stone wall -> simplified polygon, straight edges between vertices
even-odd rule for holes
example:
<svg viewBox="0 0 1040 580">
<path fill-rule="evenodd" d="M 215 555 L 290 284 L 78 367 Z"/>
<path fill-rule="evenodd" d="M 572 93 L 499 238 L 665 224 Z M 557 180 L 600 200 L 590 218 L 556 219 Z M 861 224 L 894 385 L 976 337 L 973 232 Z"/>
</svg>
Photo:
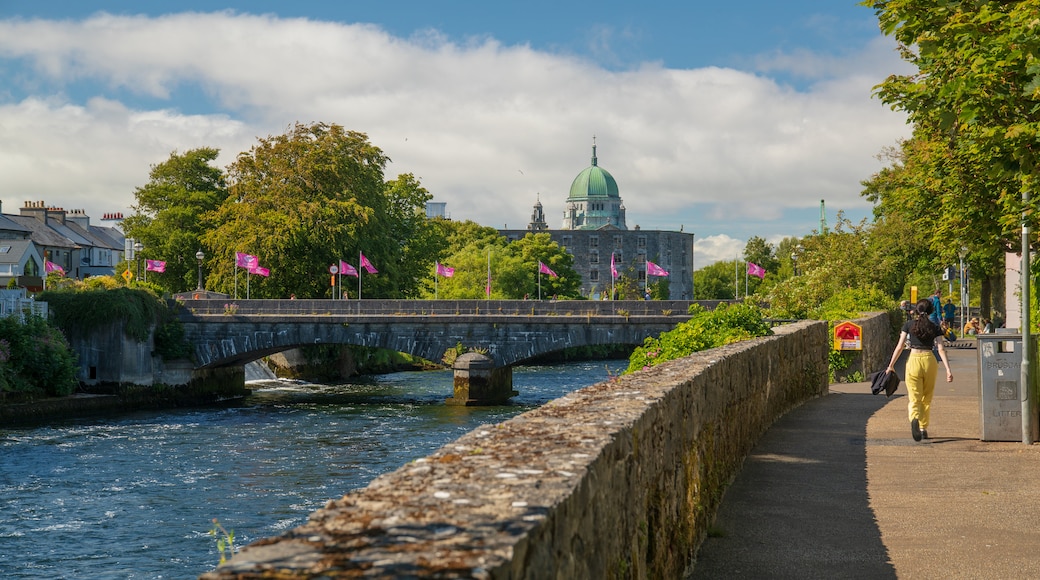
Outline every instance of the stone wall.
<svg viewBox="0 0 1040 580">
<path fill-rule="evenodd" d="M 865 380 L 870 373 L 885 369 L 890 361 L 894 346 L 894 339 L 898 337 L 899 326 L 893 327 L 892 312 L 874 312 L 866 313 L 860 318 L 851 321 L 863 328 L 863 351 L 852 351 L 853 357 L 846 369 L 835 372 L 835 380 L 840 381 L 855 379 L 861 381 Z M 901 319 L 895 321 L 901 325 Z"/>
<path fill-rule="evenodd" d="M 827 353 L 831 346 L 826 322 L 806 321 L 775 328 L 776 334 L 700 353 L 585 388 L 502 423 L 476 429 L 430 455 L 374 480 L 367 488 L 331 502 L 302 527 L 246 547 L 228 563 L 201 577 L 209 579 L 353 577 L 524 578 L 677 578 L 687 571 L 727 486 L 760 436 L 780 415 L 807 400 L 827 393 Z"/>
</svg>

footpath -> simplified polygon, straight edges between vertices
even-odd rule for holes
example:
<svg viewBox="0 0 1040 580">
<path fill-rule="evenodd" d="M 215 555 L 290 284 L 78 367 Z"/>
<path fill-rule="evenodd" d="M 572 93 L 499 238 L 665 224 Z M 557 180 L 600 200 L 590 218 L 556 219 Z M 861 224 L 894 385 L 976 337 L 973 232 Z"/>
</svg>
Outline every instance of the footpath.
<svg viewBox="0 0 1040 580">
<path fill-rule="evenodd" d="M 1040 444 L 981 441 L 980 394 L 977 354 L 975 348 L 948 348 L 955 381 L 946 384 L 941 365 L 926 440 L 915 442 L 910 435 L 905 382 L 891 398 L 871 394 L 869 383 L 833 384 L 828 396 L 813 400 L 788 413 L 770 428 L 746 460 L 742 470 L 726 492 L 714 525 L 699 551 L 691 579 L 979 579 L 1040 578 Z M 902 378 L 905 354 L 896 368 Z"/>
</svg>

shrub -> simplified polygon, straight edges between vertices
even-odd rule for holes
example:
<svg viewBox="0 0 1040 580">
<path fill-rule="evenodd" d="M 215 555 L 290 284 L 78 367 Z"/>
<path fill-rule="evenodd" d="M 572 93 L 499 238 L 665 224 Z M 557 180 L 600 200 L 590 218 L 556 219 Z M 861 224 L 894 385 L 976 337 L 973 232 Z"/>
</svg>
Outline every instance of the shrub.
<svg viewBox="0 0 1040 580">
<path fill-rule="evenodd" d="M 642 346 L 636 348 L 631 357 L 626 374 L 650 367 L 662 362 L 685 357 L 692 353 L 772 333 L 760 307 L 749 300 L 741 304 L 720 304 L 715 310 L 709 311 L 692 304 L 690 309 L 691 319 L 678 325 L 672 330 L 664 333 L 658 338 L 648 337 Z"/>
<path fill-rule="evenodd" d="M 9 392 L 19 392 L 33 395 L 62 396 L 71 394 L 78 384 L 75 376 L 76 368 L 76 358 L 61 332 L 40 317 L 30 316 L 23 323 L 14 317 L 0 317 L 0 387 Z"/>
</svg>

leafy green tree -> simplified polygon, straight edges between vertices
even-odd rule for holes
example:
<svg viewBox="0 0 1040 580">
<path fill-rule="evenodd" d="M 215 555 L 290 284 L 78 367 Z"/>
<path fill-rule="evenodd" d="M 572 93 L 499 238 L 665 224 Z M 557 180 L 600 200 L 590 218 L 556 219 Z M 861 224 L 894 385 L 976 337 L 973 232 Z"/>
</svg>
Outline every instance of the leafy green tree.
<svg viewBox="0 0 1040 580">
<path fill-rule="evenodd" d="M 973 270 L 985 272 L 983 310 L 989 309 L 990 286 L 999 285 L 1003 252 L 1019 246 L 1018 225 L 1024 213 L 1035 228 L 1036 198 L 1023 208 L 1021 191 L 1035 191 L 1037 183 L 1037 142 L 1040 131 L 1040 69 L 1036 64 L 1040 51 L 1040 36 L 1036 32 L 1036 15 L 1040 10 L 1040 0 L 939 3 L 921 0 L 869 0 L 862 3 L 875 9 L 883 31 L 898 40 L 903 59 L 918 68 L 914 74 L 891 76 L 877 88 L 882 101 L 907 113 L 915 128 L 913 140 L 903 145 L 903 164 L 868 188 L 879 196 L 887 216 L 902 213 L 902 220 L 932 232 L 929 249 L 936 257 L 933 268 L 955 263 L 960 248 L 967 247 Z M 936 213 L 937 205 L 948 209 Z"/>
<path fill-rule="evenodd" d="M 580 286 L 579 276 L 573 268 L 573 257 L 554 242 L 548 233 L 529 234 L 519 240 L 509 243 L 492 228 L 486 228 L 469 222 L 453 226 L 443 226 L 449 248 L 458 248 L 455 252 L 443 259 L 444 264 L 455 269 L 452 278 L 440 278 L 437 283 L 437 296 L 446 299 L 472 299 L 485 298 L 489 264 L 491 273 L 491 299 L 507 299 L 536 298 L 538 294 L 538 261 L 545 264 L 559 277 L 553 278 L 546 274 L 541 275 L 541 294 L 543 298 L 554 296 L 573 298 L 578 297 Z M 431 297 L 434 290 L 426 289 L 426 296 Z"/>
<path fill-rule="evenodd" d="M 735 260 L 715 262 L 694 272 L 694 300 L 731 300 L 735 298 L 735 268 L 740 266 Z"/>
<path fill-rule="evenodd" d="M 211 165 L 220 152 L 212 148 L 197 148 L 181 154 L 173 152 L 169 159 L 151 167 L 149 182 L 135 190 L 134 214 L 127 217 L 123 223 L 126 236 L 140 241 L 143 245 L 142 258 L 166 261 L 165 273 L 148 272 L 148 280 L 172 292 L 186 291 L 197 287 L 197 267 L 196 252 L 202 248 L 201 235 L 211 224 L 210 215 L 228 198 L 223 171 Z M 129 266 L 136 276 L 136 263 Z"/>
<path fill-rule="evenodd" d="M 209 285 L 231 293 L 238 273 L 240 288 L 244 274 L 235 267 L 235 252 L 257 255 L 260 265 L 271 270 L 270 278 L 253 278 L 252 297 L 331 297 L 329 266 L 344 260 L 356 267 L 362 252 L 379 273 L 361 272 L 364 297 L 400 298 L 416 294 L 441 248 L 436 228 L 424 220 L 425 202 L 431 197 L 410 174 L 387 183 L 382 179 L 387 156 L 364 135 L 333 124 L 316 123 L 309 125 L 296 124 L 282 135 L 265 138 L 229 166 L 229 199 L 214 213 L 215 226 L 203 238 L 211 253 Z M 357 294 L 354 285 L 343 284 L 349 295 Z"/>
</svg>

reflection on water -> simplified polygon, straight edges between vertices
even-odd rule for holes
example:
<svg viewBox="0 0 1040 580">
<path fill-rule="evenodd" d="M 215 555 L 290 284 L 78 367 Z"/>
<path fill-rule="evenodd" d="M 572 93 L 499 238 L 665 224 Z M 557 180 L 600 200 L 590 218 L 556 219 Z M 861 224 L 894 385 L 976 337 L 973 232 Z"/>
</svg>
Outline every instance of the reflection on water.
<svg viewBox="0 0 1040 580">
<path fill-rule="evenodd" d="M 239 406 L 146 412 L 0 432 L 0 566 L 4 578 L 193 578 L 220 560 L 209 531 L 214 517 L 234 532 L 238 546 L 297 526 L 329 499 L 366 485 L 375 477 L 424 455 L 482 424 L 499 422 L 577 389 L 602 380 L 628 365 L 626 361 L 602 361 L 514 368 L 514 389 L 520 393 L 509 405 L 494 407 L 445 407 L 453 382 L 451 371 L 387 374 L 357 383 L 330 385 L 276 381 L 253 383 L 254 393 Z"/>
</svg>

